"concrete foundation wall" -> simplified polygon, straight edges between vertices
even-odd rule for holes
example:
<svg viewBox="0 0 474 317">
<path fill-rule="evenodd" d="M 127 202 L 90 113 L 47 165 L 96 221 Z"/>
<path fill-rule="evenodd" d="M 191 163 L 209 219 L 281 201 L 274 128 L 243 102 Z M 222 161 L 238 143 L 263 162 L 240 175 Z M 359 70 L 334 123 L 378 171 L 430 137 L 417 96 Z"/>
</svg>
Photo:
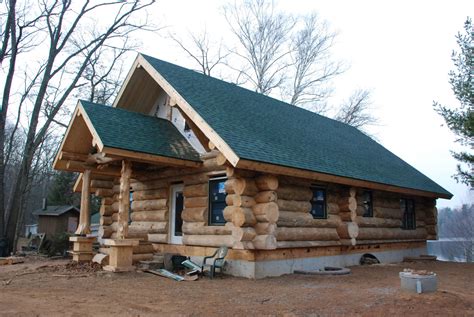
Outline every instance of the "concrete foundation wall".
<svg viewBox="0 0 474 317">
<path fill-rule="evenodd" d="M 359 261 L 362 255 L 366 253 L 372 254 L 378 258 L 381 263 L 394 263 L 401 262 L 405 256 L 418 256 L 422 254 L 426 254 L 426 247 L 419 248 L 396 250 L 377 252 L 368 252 L 354 253 L 342 255 L 324 256 L 309 258 L 304 258 L 264 261 L 259 261 L 255 262 L 240 260 L 227 260 L 225 273 L 233 276 L 244 277 L 254 279 L 258 279 L 268 277 L 280 276 L 286 274 L 291 274 L 296 270 L 314 271 L 322 268 L 328 266 L 345 267 L 359 265 Z M 202 257 L 193 257 L 197 264 L 202 262 Z"/>
</svg>

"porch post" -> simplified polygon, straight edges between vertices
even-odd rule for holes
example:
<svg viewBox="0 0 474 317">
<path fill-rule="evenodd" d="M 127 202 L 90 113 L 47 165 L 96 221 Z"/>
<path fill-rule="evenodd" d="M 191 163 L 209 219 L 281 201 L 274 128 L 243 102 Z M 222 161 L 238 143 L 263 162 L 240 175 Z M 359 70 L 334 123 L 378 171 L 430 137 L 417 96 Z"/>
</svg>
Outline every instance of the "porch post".
<svg viewBox="0 0 474 317">
<path fill-rule="evenodd" d="M 132 171 L 132 165 L 130 161 L 124 160 L 123 159 L 122 164 L 120 183 L 119 200 L 118 223 L 118 230 L 117 235 L 118 239 L 125 239 L 128 234 L 129 208 L 130 202 L 130 179 Z"/>
<path fill-rule="evenodd" d="M 90 228 L 90 190 L 91 170 L 87 168 L 83 173 L 81 199 L 79 224 L 77 229 L 74 235 L 84 236 L 91 233 Z"/>
<path fill-rule="evenodd" d="M 139 239 L 127 239 L 128 230 L 130 195 L 130 179 L 132 172 L 132 166 L 131 161 L 123 160 L 122 165 L 120 181 L 119 198 L 118 224 L 117 239 L 104 239 L 104 245 L 109 246 L 109 264 L 103 268 L 104 270 L 116 272 L 133 270 L 133 247 L 139 244 Z"/>
<path fill-rule="evenodd" d="M 85 236 L 91 233 L 90 228 L 90 190 L 91 170 L 87 168 L 83 173 L 82 184 L 81 201 L 79 223 L 78 227 L 75 233 L 76 236 L 72 236 L 69 240 L 73 243 L 73 250 L 69 253 L 71 253 L 73 257 L 73 261 L 78 262 L 87 262 L 92 260 L 93 254 L 93 249 L 92 245 L 95 239 L 96 238 Z"/>
</svg>

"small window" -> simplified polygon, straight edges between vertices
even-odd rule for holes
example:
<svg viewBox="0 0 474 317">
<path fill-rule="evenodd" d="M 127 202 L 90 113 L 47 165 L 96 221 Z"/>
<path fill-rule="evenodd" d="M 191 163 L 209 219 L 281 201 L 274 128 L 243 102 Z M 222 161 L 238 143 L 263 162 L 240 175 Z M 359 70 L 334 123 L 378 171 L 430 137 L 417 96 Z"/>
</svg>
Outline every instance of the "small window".
<svg viewBox="0 0 474 317">
<path fill-rule="evenodd" d="M 408 230 L 412 230 L 416 229 L 416 221 L 415 208 L 413 199 L 401 199 L 400 202 L 400 206 L 403 213 L 403 218 L 402 229 Z"/>
<path fill-rule="evenodd" d="M 313 196 L 311 200 L 311 206 L 312 204 L 311 212 L 310 212 L 314 219 L 323 219 L 327 218 L 326 211 L 326 193 L 325 189 L 321 188 L 312 188 Z"/>
<path fill-rule="evenodd" d="M 226 221 L 223 216 L 223 211 L 226 206 L 225 198 L 226 200 L 225 184 L 226 178 L 220 178 L 218 179 L 211 179 L 209 182 L 209 225 L 225 225 Z"/>
<path fill-rule="evenodd" d="M 363 202 L 364 212 L 363 217 L 373 217 L 373 209 L 372 196 L 372 192 L 370 191 L 364 191 L 363 194 Z"/>
</svg>

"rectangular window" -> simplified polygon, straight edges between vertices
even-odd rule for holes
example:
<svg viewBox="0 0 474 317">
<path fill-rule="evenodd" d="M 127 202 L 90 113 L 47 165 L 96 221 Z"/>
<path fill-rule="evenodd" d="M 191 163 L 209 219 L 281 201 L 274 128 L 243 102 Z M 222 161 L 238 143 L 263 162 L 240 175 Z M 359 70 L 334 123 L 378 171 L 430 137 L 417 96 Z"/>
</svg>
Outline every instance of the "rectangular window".
<svg viewBox="0 0 474 317">
<path fill-rule="evenodd" d="M 403 218 L 402 229 L 408 230 L 412 230 L 416 229 L 416 221 L 415 208 L 413 199 L 401 199 L 400 202 L 400 206 L 403 213 Z"/>
<path fill-rule="evenodd" d="M 224 225 L 226 222 L 223 216 L 223 211 L 226 206 L 226 202 L 225 201 L 226 197 L 225 186 L 226 178 L 221 178 L 217 179 L 211 179 L 209 182 L 209 225 Z"/>
<path fill-rule="evenodd" d="M 370 191 L 364 191 L 363 194 L 363 202 L 364 212 L 363 217 L 373 217 L 373 209 L 372 196 L 372 192 Z"/>
<path fill-rule="evenodd" d="M 326 190 L 322 188 L 312 188 L 313 196 L 311 200 L 311 207 L 312 205 L 311 212 L 310 212 L 314 219 L 323 219 L 327 218 L 326 209 Z"/>
</svg>

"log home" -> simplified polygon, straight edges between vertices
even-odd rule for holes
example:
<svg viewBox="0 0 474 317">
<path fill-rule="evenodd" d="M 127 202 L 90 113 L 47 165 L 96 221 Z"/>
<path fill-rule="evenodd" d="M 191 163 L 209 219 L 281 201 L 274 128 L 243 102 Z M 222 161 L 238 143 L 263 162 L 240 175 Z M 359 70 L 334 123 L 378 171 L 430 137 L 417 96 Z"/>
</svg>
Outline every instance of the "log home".
<svg viewBox="0 0 474 317">
<path fill-rule="evenodd" d="M 451 199 L 450 193 L 356 128 L 223 81 L 139 53 L 112 107 L 79 101 L 54 163 L 55 169 L 81 173 L 74 190 L 82 192 L 81 217 L 76 234 L 80 236 L 89 234 L 89 195 L 94 194 L 102 198 L 99 239 L 104 245 L 100 252 L 111 253 L 110 247 L 126 245 L 125 241 L 139 241 L 129 244 L 134 262 L 151 258 L 154 253 L 177 253 L 198 258 L 209 254 L 220 245 L 229 246 L 227 273 L 235 275 L 256 278 L 285 274 L 297 269 L 311 270 L 326 265 L 356 265 L 363 253 L 372 253 L 382 262 L 401 261 L 403 256 L 424 253 L 427 239 L 436 239 L 437 198 Z"/>
</svg>

